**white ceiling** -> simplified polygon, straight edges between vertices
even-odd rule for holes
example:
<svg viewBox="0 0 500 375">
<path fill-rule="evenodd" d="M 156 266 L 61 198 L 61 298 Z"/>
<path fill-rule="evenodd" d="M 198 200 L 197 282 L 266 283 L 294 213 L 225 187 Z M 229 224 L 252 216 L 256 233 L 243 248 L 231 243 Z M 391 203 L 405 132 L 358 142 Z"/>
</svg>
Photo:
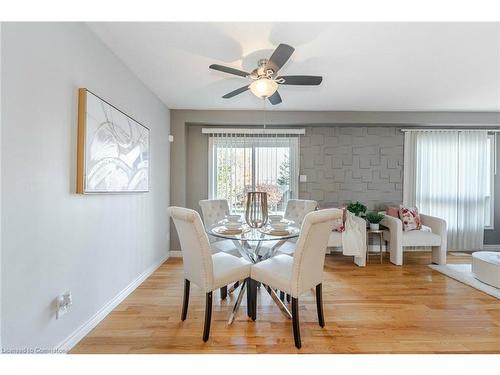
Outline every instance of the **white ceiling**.
<svg viewBox="0 0 500 375">
<path fill-rule="evenodd" d="M 89 23 L 90 27 L 170 109 L 263 109 L 262 101 L 247 92 L 230 99 L 220 98 L 226 93 L 245 85 L 246 79 L 210 70 L 208 65 L 217 63 L 249 71 L 256 67 L 258 58 L 268 57 L 279 43 L 286 43 L 295 47 L 295 53 L 279 73 L 323 75 L 323 84 L 317 87 L 281 86 L 280 93 L 284 102 L 271 109 L 280 110 L 376 111 L 500 111 L 500 23 L 182 23 Z"/>
</svg>

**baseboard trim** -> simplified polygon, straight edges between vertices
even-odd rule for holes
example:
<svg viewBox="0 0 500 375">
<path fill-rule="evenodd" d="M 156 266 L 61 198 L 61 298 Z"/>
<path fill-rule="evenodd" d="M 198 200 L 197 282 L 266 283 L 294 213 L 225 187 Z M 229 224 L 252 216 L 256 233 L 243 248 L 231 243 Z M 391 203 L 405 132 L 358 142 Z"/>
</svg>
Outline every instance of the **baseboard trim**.
<svg viewBox="0 0 500 375">
<path fill-rule="evenodd" d="M 483 250 L 490 251 L 500 251 L 500 244 L 487 244 L 483 245 Z"/>
<path fill-rule="evenodd" d="M 169 258 L 168 253 L 166 256 L 148 268 L 104 306 L 86 322 L 71 334 L 56 347 L 56 353 L 64 353 L 70 350 L 94 328 L 115 308 L 152 274 Z"/>
<path fill-rule="evenodd" d="M 182 257 L 182 251 L 180 250 L 170 250 L 170 257 Z"/>
</svg>

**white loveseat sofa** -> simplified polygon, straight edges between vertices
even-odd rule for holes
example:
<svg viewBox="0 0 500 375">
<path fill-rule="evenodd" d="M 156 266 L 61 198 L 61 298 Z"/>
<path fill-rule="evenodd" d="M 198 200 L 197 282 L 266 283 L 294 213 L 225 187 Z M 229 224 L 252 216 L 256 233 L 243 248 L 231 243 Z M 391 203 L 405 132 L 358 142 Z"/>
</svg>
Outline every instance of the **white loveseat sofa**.
<svg viewBox="0 0 500 375">
<path fill-rule="evenodd" d="M 384 232 L 384 239 L 389 242 L 390 260 L 394 264 L 399 265 L 403 265 L 403 247 L 432 247 L 432 263 L 443 265 L 446 264 L 447 250 L 447 232 L 446 221 L 442 219 L 428 215 L 420 214 L 421 221 L 423 226 L 429 227 L 432 231 L 424 230 L 403 231 L 402 221 L 398 218 L 392 216 L 386 215 L 380 223 L 390 230 Z"/>
<path fill-rule="evenodd" d="M 353 219 L 359 225 L 362 236 L 362 246 L 360 255 L 354 257 L 354 263 L 359 266 L 362 267 L 366 266 L 367 237 L 366 232 L 366 222 L 363 218 L 355 216 Z M 327 251 L 329 252 L 331 248 L 335 248 L 342 247 L 342 233 L 336 231 L 332 231 L 329 238 Z"/>
</svg>

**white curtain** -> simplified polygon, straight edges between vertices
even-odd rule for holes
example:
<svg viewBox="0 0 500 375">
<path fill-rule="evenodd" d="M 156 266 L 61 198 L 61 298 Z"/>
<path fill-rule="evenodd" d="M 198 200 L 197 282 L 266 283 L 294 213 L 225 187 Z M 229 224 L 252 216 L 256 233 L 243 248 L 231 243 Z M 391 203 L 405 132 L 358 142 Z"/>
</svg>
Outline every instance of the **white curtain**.
<svg viewBox="0 0 500 375">
<path fill-rule="evenodd" d="M 219 132 L 210 135 L 209 144 L 208 166 L 209 170 L 209 199 L 228 199 L 231 211 L 243 211 L 246 193 L 250 191 L 266 191 L 268 195 L 268 204 L 272 212 L 284 212 L 288 199 L 298 197 L 299 145 L 299 138 L 297 134 L 273 133 L 272 129 L 268 129 L 265 134 L 259 134 L 231 132 Z"/>
<path fill-rule="evenodd" d="M 447 221 L 448 235 L 448 248 L 455 250 L 474 250 L 483 248 L 485 198 L 487 194 L 486 184 L 487 178 L 487 131 L 407 131 L 405 135 L 403 201 L 405 205 L 416 206 L 423 213 L 442 218 Z"/>
</svg>

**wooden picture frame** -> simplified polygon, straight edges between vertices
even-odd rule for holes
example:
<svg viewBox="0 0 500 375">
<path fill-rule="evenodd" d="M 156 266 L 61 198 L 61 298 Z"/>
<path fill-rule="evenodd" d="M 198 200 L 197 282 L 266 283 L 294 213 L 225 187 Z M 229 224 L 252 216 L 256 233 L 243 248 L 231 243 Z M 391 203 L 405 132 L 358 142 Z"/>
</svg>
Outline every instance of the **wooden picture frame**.
<svg viewBox="0 0 500 375">
<path fill-rule="evenodd" d="M 111 104 L 85 88 L 80 88 L 78 95 L 78 130 L 77 153 L 77 181 L 76 192 L 80 194 L 125 193 L 141 193 L 149 191 L 149 162 L 150 158 L 149 145 L 149 129 Z"/>
</svg>

